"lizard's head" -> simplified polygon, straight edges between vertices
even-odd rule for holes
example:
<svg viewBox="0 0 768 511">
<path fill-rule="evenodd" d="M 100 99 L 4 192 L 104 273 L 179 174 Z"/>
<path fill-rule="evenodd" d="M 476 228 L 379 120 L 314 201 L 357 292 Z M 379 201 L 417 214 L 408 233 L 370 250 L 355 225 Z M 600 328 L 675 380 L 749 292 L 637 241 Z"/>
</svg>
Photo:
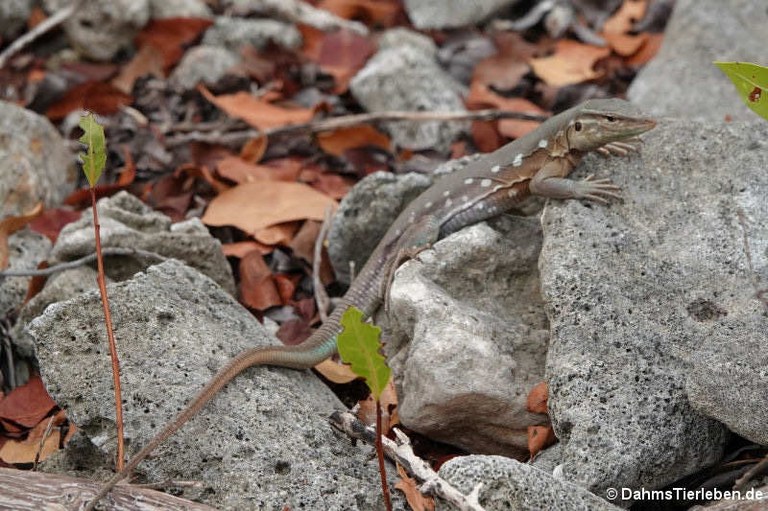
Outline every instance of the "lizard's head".
<svg viewBox="0 0 768 511">
<path fill-rule="evenodd" d="M 610 143 L 633 138 L 655 127 L 656 121 L 644 115 L 628 102 L 618 99 L 605 99 L 601 100 L 590 100 L 575 109 L 566 129 L 567 131 L 566 137 L 570 148 L 582 151 L 591 151 Z"/>
</svg>

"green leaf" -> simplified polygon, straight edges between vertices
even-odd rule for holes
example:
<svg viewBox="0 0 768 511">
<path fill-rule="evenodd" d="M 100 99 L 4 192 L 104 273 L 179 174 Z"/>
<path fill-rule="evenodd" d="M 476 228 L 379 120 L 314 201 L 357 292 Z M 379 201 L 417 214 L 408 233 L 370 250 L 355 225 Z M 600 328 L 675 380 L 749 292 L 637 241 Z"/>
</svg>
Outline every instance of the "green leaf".
<svg viewBox="0 0 768 511">
<path fill-rule="evenodd" d="M 95 186 L 102 172 L 106 162 L 106 145 L 104 131 L 103 127 L 98 123 L 93 113 L 89 113 L 81 118 L 79 125 L 84 132 L 83 136 L 78 140 L 82 143 L 87 146 L 87 152 L 82 152 L 79 154 L 83 166 L 83 170 L 91 187 Z"/>
<path fill-rule="evenodd" d="M 756 113 L 762 117 L 768 120 L 768 68 L 751 63 L 737 62 L 715 62 L 714 64 L 724 73 L 730 78 L 736 87 L 740 96 L 746 105 Z"/>
<path fill-rule="evenodd" d="M 391 376 L 391 369 L 387 366 L 384 356 L 380 354 L 379 350 L 381 346 L 379 341 L 381 332 L 380 328 L 367 323 L 363 321 L 363 313 L 355 307 L 349 307 L 344 313 L 340 322 L 343 328 L 337 339 L 337 346 L 340 355 L 345 362 L 350 364 L 352 371 L 356 374 L 364 378 L 374 398 L 379 399 Z"/>
</svg>

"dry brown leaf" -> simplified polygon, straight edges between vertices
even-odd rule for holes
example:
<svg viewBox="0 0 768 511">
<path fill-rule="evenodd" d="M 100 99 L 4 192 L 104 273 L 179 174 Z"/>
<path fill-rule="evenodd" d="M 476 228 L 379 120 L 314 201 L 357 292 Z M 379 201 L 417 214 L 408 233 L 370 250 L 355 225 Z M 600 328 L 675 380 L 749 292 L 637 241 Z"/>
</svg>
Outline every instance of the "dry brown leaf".
<svg viewBox="0 0 768 511">
<path fill-rule="evenodd" d="M 166 71 L 174 66 L 183 56 L 185 48 L 192 44 L 213 22 L 207 19 L 193 18 L 167 18 L 163 19 L 155 19 L 146 24 L 134 40 L 137 47 L 151 46 L 154 50 L 162 56 Z"/>
<path fill-rule="evenodd" d="M 34 427 L 57 406 L 47 392 L 39 375 L 33 375 L 26 384 L 14 389 L 0 402 L 0 419 L 10 421 L 28 428 Z"/>
<path fill-rule="evenodd" d="M 240 294 L 242 302 L 249 307 L 258 310 L 264 310 L 273 306 L 281 305 L 282 303 L 274 278 L 271 271 L 264 261 L 262 255 L 257 251 L 253 251 L 241 259 L 239 267 L 240 271 Z"/>
<path fill-rule="evenodd" d="M 476 81 L 499 90 L 510 90 L 516 87 L 522 78 L 531 69 L 526 58 L 533 58 L 535 54 L 535 46 L 527 42 L 520 34 L 513 32 L 502 32 L 494 35 L 494 42 L 497 48 L 497 53 L 480 61 L 473 70 L 472 82 Z"/>
<path fill-rule="evenodd" d="M 329 11 L 345 19 L 350 19 L 359 20 L 370 26 L 377 25 L 383 27 L 390 27 L 396 22 L 400 7 L 398 2 L 377 0 L 322 0 L 318 7 Z"/>
<path fill-rule="evenodd" d="M 290 244 L 299 228 L 300 222 L 288 222 L 275 225 L 260 229 L 253 233 L 253 235 L 257 242 L 267 245 L 273 246 L 276 245 L 282 245 L 286 246 Z"/>
<path fill-rule="evenodd" d="M 19 216 L 9 216 L 0 220 L 0 270 L 6 269 L 10 261 L 10 257 L 8 241 L 9 236 L 23 228 L 42 213 L 43 209 L 43 202 L 38 202 L 33 209 L 29 212 Z"/>
<path fill-rule="evenodd" d="M 500 109 L 506 111 L 546 114 L 546 112 L 533 103 L 525 99 L 514 97 L 509 99 L 499 95 L 492 91 L 485 85 L 479 82 L 473 82 L 466 102 L 468 109 L 482 109 L 491 107 Z M 520 137 L 534 130 L 540 123 L 536 121 L 531 121 L 511 119 L 504 119 L 499 122 L 499 132 L 504 136 L 515 139 Z"/>
<path fill-rule="evenodd" d="M 618 54 L 622 56 L 629 56 L 635 54 L 647 39 L 649 34 L 630 34 L 634 23 L 640 20 L 644 17 L 647 5 L 645 0 L 634 0 L 630 1 L 625 1 L 617 12 L 607 20 L 603 27 L 603 31 L 602 36 L 614 50 Z"/>
<path fill-rule="evenodd" d="M 268 147 L 268 137 L 261 135 L 245 143 L 240 153 L 240 157 L 245 161 L 252 164 L 258 163 L 263 157 Z"/>
<path fill-rule="evenodd" d="M 345 384 L 355 380 L 359 377 L 350 369 L 348 365 L 336 362 L 330 359 L 327 359 L 313 367 L 321 374 L 321 375 L 332 382 L 339 384 Z"/>
<path fill-rule="evenodd" d="M 270 226 L 286 222 L 309 219 L 322 220 L 326 209 L 330 207 L 334 212 L 338 204 L 329 197 L 304 184 L 276 181 L 264 181 L 256 183 L 247 183 L 236 186 L 215 197 L 210 203 L 202 219 L 205 224 L 215 226 L 231 225 L 251 234 Z"/>
<path fill-rule="evenodd" d="M 241 258 L 253 251 L 257 251 L 263 255 L 267 255 L 273 251 L 273 247 L 254 241 L 242 241 L 222 244 L 222 251 L 226 257 L 230 257 Z"/>
<path fill-rule="evenodd" d="M 664 37 L 663 34 L 657 33 L 647 34 L 643 45 L 639 49 L 637 52 L 626 60 L 627 64 L 634 67 L 639 67 L 644 65 L 652 59 L 660 49 Z"/>
<path fill-rule="evenodd" d="M 339 30 L 332 32 L 323 32 L 307 49 L 305 53 L 308 57 L 315 61 L 322 70 L 335 78 L 334 93 L 339 94 L 346 92 L 350 80 L 364 65 L 376 49 L 368 38 L 347 30 Z"/>
<path fill-rule="evenodd" d="M 400 480 L 395 483 L 395 488 L 403 492 L 409 505 L 413 511 L 434 511 L 435 507 L 435 502 L 433 497 L 422 494 L 419 490 L 417 482 L 413 478 L 409 477 L 404 468 L 399 464 L 397 464 L 397 470 Z"/>
<path fill-rule="evenodd" d="M 111 115 L 117 113 L 121 108 L 134 102 L 132 97 L 108 83 L 90 81 L 78 85 L 69 90 L 62 98 L 48 108 L 45 115 L 53 121 L 61 120 L 73 111 L 82 109 L 104 115 Z"/>
<path fill-rule="evenodd" d="M 365 123 L 364 125 L 353 127 L 342 128 L 329 132 L 322 133 L 317 136 L 318 143 L 325 152 L 339 157 L 343 156 L 346 150 L 353 148 L 369 146 L 379 147 L 385 150 L 389 150 L 391 145 L 389 137 L 372 126 Z"/>
<path fill-rule="evenodd" d="M 266 100 L 244 92 L 238 92 L 234 94 L 215 96 L 201 85 L 198 89 L 204 97 L 231 117 L 241 119 L 256 128 L 262 130 L 296 124 L 303 124 L 309 122 L 315 113 L 314 109 L 300 108 L 286 108 L 272 104 Z"/>
<path fill-rule="evenodd" d="M 536 74 L 547 84 L 558 87 L 582 82 L 600 77 L 602 74 L 593 69 L 596 61 L 609 55 L 611 51 L 609 47 L 604 48 L 580 43 L 572 40 L 564 39 L 557 42 L 554 54 L 548 57 L 528 59 L 530 64 Z"/>
<path fill-rule="evenodd" d="M 249 163 L 238 157 L 232 156 L 228 156 L 217 162 L 216 167 L 218 174 L 222 177 L 238 183 L 245 183 L 271 179 L 272 177 L 268 170 L 262 165 L 258 165 Z"/>
<path fill-rule="evenodd" d="M 397 394 L 392 380 L 390 380 L 380 396 L 380 402 L 382 410 L 382 434 L 387 434 L 391 428 L 399 423 L 396 411 L 397 409 Z M 375 400 L 369 395 L 366 399 L 359 402 L 358 418 L 366 424 L 375 424 L 376 418 L 376 409 Z"/>
<path fill-rule="evenodd" d="M 151 75 L 160 78 L 165 78 L 163 57 L 152 45 L 146 45 L 141 47 L 128 64 L 124 65 L 119 74 L 110 82 L 114 87 L 126 94 L 130 94 L 137 79 L 147 75 Z"/>
<path fill-rule="evenodd" d="M 32 440 L 28 439 L 23 440 L 9 439 L 0 447 L 0 460 L 10 464 L 25 464 L 34 462 L 39 451 L 40 453 L 39 461 L 42 461 L 58 450 L 61 438 L 61 432 L 57 429 L 53 429 L 45 440 L 40 450 L 40 438 Z M 48 421 L 42 421 L 43 424 Z"/>
<path fill-rule="evenodd" d="M 532 413 L 540 413 L 544 414 L 548 413 L 547 405 L 548 399 L 548 385 L 546 381 L 544 381 L 537 384 L 532 388 L 527 397 L 526 409 Z"/>
<path fill-rule="evenodd" d="M 528 447 L 531 457 L 533 457 L 543 449 L 555 443 L 557 439 L 554 433 L 553 427 L 548 425 L 546 426 L 529 426 L 527 430 L 528 434 Z"/>
</svg>

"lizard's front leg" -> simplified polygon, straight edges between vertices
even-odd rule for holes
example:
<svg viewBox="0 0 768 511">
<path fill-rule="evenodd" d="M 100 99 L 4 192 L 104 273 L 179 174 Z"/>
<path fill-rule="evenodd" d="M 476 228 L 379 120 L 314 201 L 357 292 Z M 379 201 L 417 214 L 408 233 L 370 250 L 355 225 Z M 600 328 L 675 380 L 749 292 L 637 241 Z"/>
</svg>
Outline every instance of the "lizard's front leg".
<svg viewBox="0 0 768 511">
<path fill-rule="evenodd" d="M 530 181 L 529 188 L 531 194 L 547 198 L 566 199 L 579 199 L 588 200 L 602 204 L 606 204 L 611 200 L 621 200 L 620 188 L 608 179 L 595 179 L 591 175 L 580 181 L 576 181 L 562 177 L 569 173 L 572 165 L 565 160 L 555 160 L 542 167 Z"/>
</svg>

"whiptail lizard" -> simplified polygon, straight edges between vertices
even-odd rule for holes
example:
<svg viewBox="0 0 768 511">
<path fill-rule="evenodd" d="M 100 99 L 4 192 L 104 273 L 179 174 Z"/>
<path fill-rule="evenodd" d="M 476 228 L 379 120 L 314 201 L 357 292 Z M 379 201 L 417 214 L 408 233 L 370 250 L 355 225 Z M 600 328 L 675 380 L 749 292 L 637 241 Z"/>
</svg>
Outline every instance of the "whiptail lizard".
<svg viewBox="0 0 768 511">
<path fill-rule="evenodd" d="M 356 306 L 369 318 L 385 298 L 394 271 L 401 262 L 445 236 L 467 226 L 500 214 L 518 205 L 530 195 L 559 199 L 582 199 L 604 204 L 619 197 L 620 188 L 607 179 L 594 179 L 590 176 L 580 182 L 566 179 L 587 152 L 596 151 L 605 155 L 625 155 L 638 149 L 640 141 L 637 136 L 653 128 L 656 122 L 642 115 L 628 102 L 617 99 L 591 100 L 550 118 L 532 132 L 470 163 L 463 169 L 440 179 L 406 207 L 391 226 L 327 321 L 304 342 L 295 346 L 274 346 L 249 349 L 239 354 L 223 367 L 191 401 L 183 411 L 131 459 L 124 469 L 108 481 L 89 505 L 93 505 L 119 481 L 129 475 L 144 458 L 190 419 L 226 385 L 245 369 L 259 365 L 270 365 L 307 370 L 336 353 L 336 336 L 341 330 L 339 319 L 349 306 Z"/>
</svg>

